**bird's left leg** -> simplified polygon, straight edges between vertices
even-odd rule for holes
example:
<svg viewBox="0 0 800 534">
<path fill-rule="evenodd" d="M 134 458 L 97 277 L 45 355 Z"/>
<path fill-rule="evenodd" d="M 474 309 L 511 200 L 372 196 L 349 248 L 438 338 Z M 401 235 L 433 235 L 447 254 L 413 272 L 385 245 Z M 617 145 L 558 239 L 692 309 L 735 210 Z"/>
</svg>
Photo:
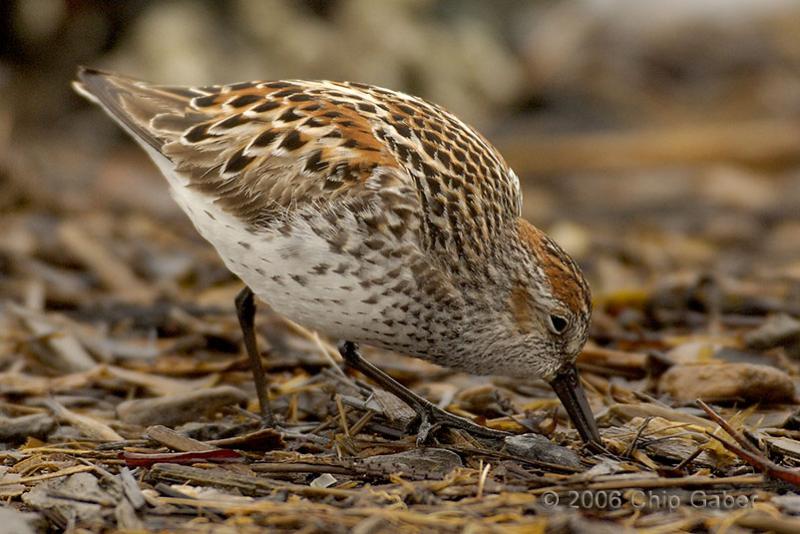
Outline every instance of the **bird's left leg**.
<svg viewBox="0 0 800 534">
<path fill-rule="evenodd" d="M 244 343 L 249 359 L 258 397 L 263 424 L 269 427 L 274 426 L 274 418 L 269 401 L 267 379 L 263 367 L 260 355 L 257 348 L 254 323 L 256 310 L 253 291 L 246 285 L 236 297 L 235 302 L 238 318 L 243 335 Z"/>
<path fill-rule="evenodd" d="M 343 340 L 338 347 L 340 353 L 347 364 L 354 369 L 359 371 L 372 380 L 384 389 L 398 397 L 415 411 L 420 419 L 420 423 L 417 438 L 417 445 L 423 445 L 431 432 L 443 427 L 450 427 L 464 430 L 474 435 L 487 438 L 502 439 L 510 434 L 492 429 L 477 424 L 467 419 L 448 413 L 401 384 L 383 371 L 363 358 L 360 354 L 355 343 Z"/>
</svg>

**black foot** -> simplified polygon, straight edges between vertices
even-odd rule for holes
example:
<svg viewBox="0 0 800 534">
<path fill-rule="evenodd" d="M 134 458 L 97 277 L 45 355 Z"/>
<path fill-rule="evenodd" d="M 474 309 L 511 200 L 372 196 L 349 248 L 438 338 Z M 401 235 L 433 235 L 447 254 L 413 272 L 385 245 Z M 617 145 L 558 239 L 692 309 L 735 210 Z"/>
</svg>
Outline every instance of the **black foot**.
<svg viewBox="0 0 800 534">
<path fill-rule="evenodd" d="M 377 367 L 367 361 L 361 356 L 355 343 L 343 340 L 338 346 L 340 353 L 347 364 L 365 375 L 387 391 L 398 397 L 415 411 L 420 421 L 417 437 L 417 445 L 422 446 L 439 430 L 446 427 L 464 430 L 473 435 L 486 438 L 502 439 L 510 434 L 491 429 L 477 424 L 467 419 L 448 413 L 404 386 Z"/>
<path fill-rule="evenodd" d="M 254 324 L 256 310 L 253 293 L 249 287 L 245 286 L 237 296 L 235 302 L 238 318 L 243 335 L 244 343 L 249 358 L 251 369 L 254 379 L 260 407 L 260 413 L 263 426 L 268 427 L 273 427 L 275 423 L 268 396 L 268 383 L 257 348 Z"/>
</svg>

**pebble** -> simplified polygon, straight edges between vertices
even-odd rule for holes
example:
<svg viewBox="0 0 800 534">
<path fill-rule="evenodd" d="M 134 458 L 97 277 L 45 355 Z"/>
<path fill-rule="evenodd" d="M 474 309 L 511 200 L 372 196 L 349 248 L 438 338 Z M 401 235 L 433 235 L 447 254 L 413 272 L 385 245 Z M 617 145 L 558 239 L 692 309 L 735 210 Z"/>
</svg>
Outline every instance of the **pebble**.
<svg viewBox="0 0 800 534">
<path fill-rule="evenodd" d="M 23 441 L 30 437 L 35 437 L 41 439 L 45 439 L 56 428 L 56 421 L 48 414 L 43 413 L 23 416 L 14 418 L 0 417 L 0 441 Z"/>
<path fill-rule="evenodd" d="M 450 450 L 429 447 L 405 451 L 398 453 L 372 456 L 362 460 L 364 465 L 390 473 L 402 472 L 410 475 L 423 476 L 424 478 L 441 479 L 454 469 L 463 466 L 460 456 Z"/>
<path fill-rule="evenodd" d="M 661 393 L 667 394 L 677 401 L 692 401 L 699 399 L 709 402 L 742 400 L 752 402 L 793 402 L 795 390 L 794 382 L 785 372 L 769 366 L 746 363 L 729 363 L 724 364 L 692 365 L 677 365 L 671 368 L 661 376 L 658 388 Z"/>
<path fill-rule="evenodd" d="M 575 452 L 568 448 L 553 443 L 549 439 L 542 435 L 531 433 L 505 437 L 505 444 L 507 452 L 514 455 L 534 460 L 571 467 L 580 468 L 581 464 L 580 458 Z"/>
<path fill-rule="evenodd" d="M 117 416 L 125 423 L 144 425 L 162 425 L 170 427 L 210 415 L 224 407 L 239 404 L 246 403 L 248 399 L 247 395 L 240 390 L 231 386 L 221 386 L 188 393 L 159 398 L 130 400 L 122 403 L 117 407 Z"/>
</svg>

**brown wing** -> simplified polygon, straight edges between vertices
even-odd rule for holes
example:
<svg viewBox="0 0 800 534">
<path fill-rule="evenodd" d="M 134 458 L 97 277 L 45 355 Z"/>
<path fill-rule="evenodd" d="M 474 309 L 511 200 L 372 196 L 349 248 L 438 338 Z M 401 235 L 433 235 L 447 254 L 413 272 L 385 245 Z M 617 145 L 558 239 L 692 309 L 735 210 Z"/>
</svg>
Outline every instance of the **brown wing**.
<svg viewBox="0 0 800 534">
<path fill-rule="evenodd" d="M 167 158 L 192 187 L 214 198 L 221 207 L 252 226 L 269 224 L 275 217 L 301 205 L 345 199 L 357 204 L 377 188 L 402 189 L 408 186 L 408 179 L 385 144 L 374 137 L 371 124 L 354 104 L 346 102 L 325 82 L 278 81 L 274 82 L 249 82 L 223 86 L 197 87 L 175 87 L 159 86 L 96 70 L 80 69 L 76 89 L 103 106 L 106 111 L 135 137 Z"/>
</svg>

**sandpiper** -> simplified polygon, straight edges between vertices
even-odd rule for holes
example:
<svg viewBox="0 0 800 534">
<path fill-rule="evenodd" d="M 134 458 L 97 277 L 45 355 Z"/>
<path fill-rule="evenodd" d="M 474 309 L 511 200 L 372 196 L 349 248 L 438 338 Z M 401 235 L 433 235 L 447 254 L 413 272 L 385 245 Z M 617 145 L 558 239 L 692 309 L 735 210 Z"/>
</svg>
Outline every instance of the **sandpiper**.
<svg viewBox="0 0 800 534">
<path fill-rule="evenodd" d="M 407 94 L 360 83 L 323 81 L 259 81 L 199 87 L 162 86 L 82 67 L 74 87 L 106 112 L 146 150 L 168 181 L 173 197 L 225 263 L 246 285 L 235 302 L 264 418 L 272 423 L 267 386 L 254 336 L 255 294 L 283 316 L 339 340 L 343 360 L 417 410 L 421 442 L 435 425 L 462 427 L 477 435 L 497 437 L 497 432 L 446 412 L 409 390 L 360 356 L 356 342 L 378 346 L 472 373 L 542 378 L 551 384 L 584 441 L 600 444 L 600 435 L 577 374 L 575 360 L 585 342 L 591 314 L 590 290 L 578 266 L 554 241 L 522 218 L 519 180 L 494 147 L 481 134 L 439 106 Z"/>
</svg>

